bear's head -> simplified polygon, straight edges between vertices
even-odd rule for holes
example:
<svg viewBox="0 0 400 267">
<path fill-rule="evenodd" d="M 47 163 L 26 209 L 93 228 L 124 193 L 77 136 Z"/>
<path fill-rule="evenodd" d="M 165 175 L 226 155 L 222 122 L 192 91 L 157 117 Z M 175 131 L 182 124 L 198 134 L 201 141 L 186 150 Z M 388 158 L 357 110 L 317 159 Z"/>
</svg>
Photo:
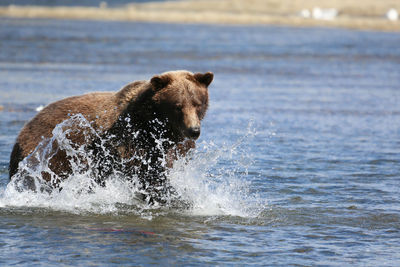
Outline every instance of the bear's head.
<svg viewBox="0 0 400 267">
<path fill-rule="evenodd" d="M 150 81 L 154 93 L 152 100 L 156 105 L 159 114 L 163 116 L 166 120 L 172 135 L 173 140 L 178 141 L 188 138 L 194 140 L 198 138 L 200 134 L 201 121 L 204 117 L 208 107 L 208 87 L 213 79 L 213 73 L 209 72 L 205 73 L 193 73 L 185 71 L 173 71 L 154 76 Z"/>
</svg>

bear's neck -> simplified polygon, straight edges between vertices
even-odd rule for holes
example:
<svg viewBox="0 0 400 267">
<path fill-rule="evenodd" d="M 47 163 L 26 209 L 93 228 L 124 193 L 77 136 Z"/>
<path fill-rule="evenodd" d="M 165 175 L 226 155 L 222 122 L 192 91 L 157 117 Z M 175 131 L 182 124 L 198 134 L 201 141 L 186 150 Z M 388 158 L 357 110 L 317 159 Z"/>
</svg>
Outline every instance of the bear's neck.
<svg viewBox="0 0 400 267">
<path fill-rule="evenodd" d="M 173 136 L 168 126 L 167 121 L 158 111 L 156 104 L 149 99 L 130 104 L 124 112 L 119 117 L 112 127 L 108 130 L 108 134 L 113 136 L 113 143 L 118 143 L 118 145 L 125 145 L 134 142 L 139 146 L 151 146 L 158 140 L 162 140 L 166 139 L 171 141 Z"/>
</svg>

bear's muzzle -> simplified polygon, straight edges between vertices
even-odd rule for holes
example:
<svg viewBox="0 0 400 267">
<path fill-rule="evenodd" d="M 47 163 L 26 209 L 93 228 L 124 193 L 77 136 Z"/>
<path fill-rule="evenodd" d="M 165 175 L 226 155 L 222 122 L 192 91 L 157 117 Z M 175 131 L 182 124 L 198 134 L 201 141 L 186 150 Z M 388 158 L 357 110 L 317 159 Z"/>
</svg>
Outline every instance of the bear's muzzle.
<svg viewBox="0 0 400 267">
<path fill-rule="evenodd" d="M 196 126 L 197 127 L 191 127 L 186 130 L 186 135 L 188 138 L 196 140 L 200 135 L 200 127 Z"/>
</svg>

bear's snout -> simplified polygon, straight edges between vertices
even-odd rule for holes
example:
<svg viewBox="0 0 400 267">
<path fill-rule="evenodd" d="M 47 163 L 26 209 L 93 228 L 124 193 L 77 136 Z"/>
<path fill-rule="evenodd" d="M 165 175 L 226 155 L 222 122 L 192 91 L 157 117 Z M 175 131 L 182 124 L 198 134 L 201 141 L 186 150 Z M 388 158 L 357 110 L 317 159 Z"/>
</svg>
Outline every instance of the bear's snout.
<svg viewBox="0 0 400 267">
<path fill-rule="evenodd" d="M 200 127 L 196 126 L 197 127 L 191 127 L 187 129 L 187 137 L 191 138 L 192 139 L 197 139 L 200 135 Z"/>
</svg>

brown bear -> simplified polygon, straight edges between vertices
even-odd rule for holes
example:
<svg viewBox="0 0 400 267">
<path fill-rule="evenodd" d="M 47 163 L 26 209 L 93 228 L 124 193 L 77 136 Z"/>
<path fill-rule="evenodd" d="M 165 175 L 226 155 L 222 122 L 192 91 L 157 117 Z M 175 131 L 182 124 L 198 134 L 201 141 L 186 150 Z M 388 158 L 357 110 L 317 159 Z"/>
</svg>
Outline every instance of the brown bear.
<svg viewBox="0 0 400 267">
<path fill-rule="evenodd" d="M 49 104 L 24 126 L 17 138 L 11 154 L 9 169 L 10 179 L 20 171 L 20 162 L 34 153 L 45 154 L 44 158 L 48 161 L 48 168 L 40 173 L 43 181 L 53 188 L 58 186 L 60 182 L 68 177 L 72 171 L 72 166 L 77 159 L 63 147 L 53 140 L 50 151 L 45 152 L 37 148 L 40 143 L 49 141 L 56 126 L 78 115 L 83 117 L 89 123 L 91 131 L 79 127 L 77 123 L 73 121 L 63 126 L 64 131 L 70 130 L 66 136 L 75 148 L 84 145 L 85 153 L 80 155 L 80 161 L 91 162 L 90 166 L 85 167 L 93 169 L 96 182 L 104 185 L 108 175 L 117 170 L 129 178 L 136 174 L 141 188 L 146 192 L 145 199 L 150 202 L 163 202 L 163 195 L 169 192 L 169 187 L 165 174 L 166 169 L 172 166 L 173 160 L 180 155 L 185 155 L 189 149 L 194 148 L 194 141 L 200 136 L 200 123 L 208 109 L 208 87 L 213 79 L 213 73 L 209 72 L 203 74 L 199 73 L 194 74 L 187 71 L 171 71 L 152 77 L 150 81 L 138 81 L 130 83 L 117 92 L 97 92 L 71 97 Z M 34 156 L 31 161 L 38 163 L 38 156 Z"/>
</svg>

